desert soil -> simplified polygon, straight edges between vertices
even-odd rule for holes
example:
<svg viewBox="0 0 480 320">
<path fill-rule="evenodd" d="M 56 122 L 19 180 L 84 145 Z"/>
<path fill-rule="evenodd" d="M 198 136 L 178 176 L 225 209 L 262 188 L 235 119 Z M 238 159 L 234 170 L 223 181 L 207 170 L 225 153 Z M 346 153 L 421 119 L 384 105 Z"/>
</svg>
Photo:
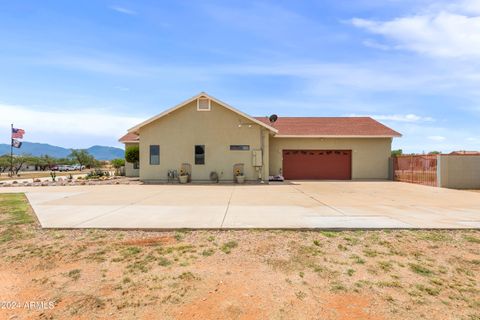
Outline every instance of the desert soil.
<svg viewBox="0 0 480 320">
<path fill-rule="evenodd" d="M 277 231 L 253 230 L 231 231 L 178 231 L 166 232 L 87 230 L 44 230 L 39 228 L 29 207 L 25 206 L 25 215 L 18 217 L 22 209 L 9 209 L 12 196 L 24 201 L 23 195 L 4 195 L 0 200 L 0 304 L 0 319 L 289 319 L 334 319 L 339 320 L 362 319 L 461 319 L 480 320 L 480 230 L 456 231 Z M 6 302 L 15 302 L 19 304 L 9 308 Z"/>
</svg>

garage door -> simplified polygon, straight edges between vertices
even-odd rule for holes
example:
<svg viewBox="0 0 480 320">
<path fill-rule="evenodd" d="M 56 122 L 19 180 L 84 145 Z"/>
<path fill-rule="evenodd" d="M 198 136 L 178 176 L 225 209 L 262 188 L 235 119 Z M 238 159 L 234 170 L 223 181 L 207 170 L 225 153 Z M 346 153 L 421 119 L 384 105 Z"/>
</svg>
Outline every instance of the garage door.
<svg viewBox="0 0 480 320">
<path fill-rule="evenodd" d="M 351 150 L 283 150 L 283 174 L 286 179 L 294 180 L 295 179 L 302 180 L 309 179 L 344 180 L 351 180 Z"/>
</svg>

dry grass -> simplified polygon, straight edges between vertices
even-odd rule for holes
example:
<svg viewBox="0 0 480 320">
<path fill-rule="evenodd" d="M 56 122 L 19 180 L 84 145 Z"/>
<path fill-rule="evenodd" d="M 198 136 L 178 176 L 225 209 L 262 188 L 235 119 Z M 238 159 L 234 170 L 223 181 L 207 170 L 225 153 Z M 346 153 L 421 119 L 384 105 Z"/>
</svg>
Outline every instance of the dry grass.
<svg viewBox="0 0 480 320">
<path fill-rule="evenodd" d="M 42 230 L 37 227 L 23 195 L 0 195 L 0 296 L 2 300 L 29 301 L 41 299 L 55 302 L 55 308 L 46 310 L 0 310 L 0 319 L 17 315 L 57 319 L 74 317 L 85 319 L 114 317 L 119 319 L 154 318 L 160 314 L 166 319 L 244 318 L 249 319 L 454 319 L 480 319 L 480 231 L 260 231 L 201 231 L 161 232 L 82 230 Z"/>
</svg>

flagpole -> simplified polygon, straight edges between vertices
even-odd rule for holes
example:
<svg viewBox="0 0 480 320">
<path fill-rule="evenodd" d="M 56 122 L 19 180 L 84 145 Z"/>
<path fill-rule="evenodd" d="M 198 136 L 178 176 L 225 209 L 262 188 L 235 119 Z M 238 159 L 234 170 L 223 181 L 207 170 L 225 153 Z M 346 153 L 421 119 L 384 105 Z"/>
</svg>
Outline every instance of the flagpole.
<svg viewBox="0 0 480 320">
<path fill-rule="evenodd" d="M 10 167 L 11 171 L 11 177 L 13 177 L 13 134 L 12 136 L 13 132 L 13 122 L 11 125 L 11 169 Z"/>
</svg>

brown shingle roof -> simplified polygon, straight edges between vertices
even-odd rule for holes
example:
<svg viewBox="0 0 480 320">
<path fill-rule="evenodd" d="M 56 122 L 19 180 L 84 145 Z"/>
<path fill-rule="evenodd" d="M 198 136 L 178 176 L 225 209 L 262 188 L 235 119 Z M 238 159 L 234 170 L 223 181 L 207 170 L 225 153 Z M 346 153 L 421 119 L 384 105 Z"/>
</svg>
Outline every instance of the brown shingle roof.
<svg viewBox="0 0 480 320">
<path fill-rule="evenodd" d="M 468 151 L 462 150 L 460 151 L 454 151 L 449 154 L 453 155 L 480 155 L 480 151 Z"/>
<path fill-rule="evenodd" d="M 254 117 L 257 119 L 274 127 L 279 130 L 278 135 L 307 136 L 378 136 L 399 137 L 402 135 L 395 131 L 375 120 L 369 117 L 279 117 L 275 123 L 271 124 L 267 117 Z"/>
<path fill-rule="evenodd" d="M 253 117 L 264 123 L 273 127 L 279 131 L 276 135 L 297 136 L 345 136 L 400 137 L 401 134 L 373 119 L 369 117 L 279 117 L 275 123 L 271 124 L 268 117 Z M 128 142 L 139 142 L 139 136 L 134 133 L 127 133 L 118 140 L 123 143 Z"/>
<path fill-rule="evenodd" d="M 137 134 L 133 133 L 127 133 L 118 140 L 118 141 L 123 143 L 128 142 L 138 142 L 139 140 L 139 136 Z"/>
</svg>

